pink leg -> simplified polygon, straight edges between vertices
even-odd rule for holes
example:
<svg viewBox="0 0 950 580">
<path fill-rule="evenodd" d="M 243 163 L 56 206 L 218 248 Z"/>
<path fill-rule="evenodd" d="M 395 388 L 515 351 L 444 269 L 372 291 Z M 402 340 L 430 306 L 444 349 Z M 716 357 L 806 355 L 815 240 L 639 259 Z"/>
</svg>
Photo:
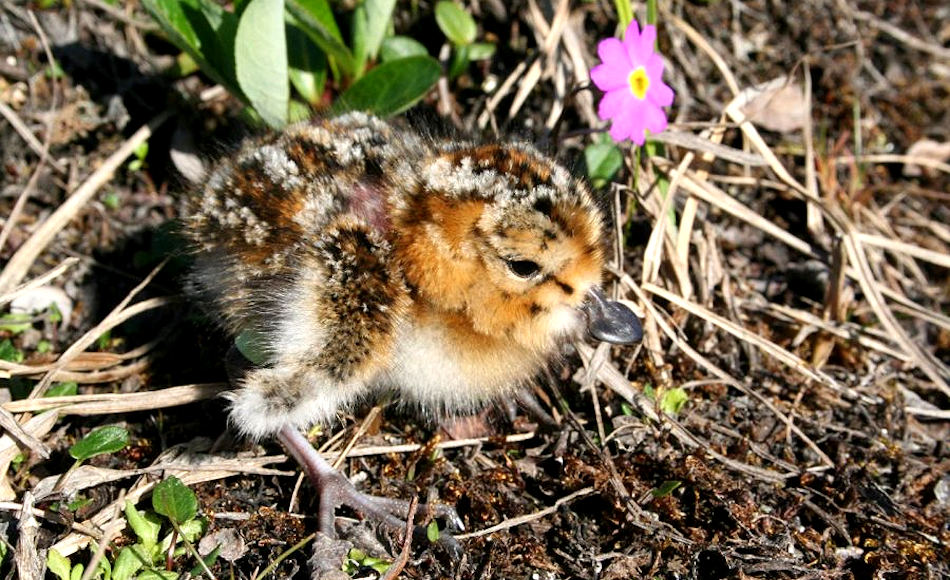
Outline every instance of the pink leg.
<svg viewBox="0 0 950 580">
<path fill-rule="evenodd" d="M 378 497 L 359 492 L 345 476 L 334 468 L 320 456 L 305 437 L 293 428 L 285 427 L 278 433 L 278 439 L 300 464 L 308 476 L 319 495 L 318 522 L 320 531 L 331 537 L 336 537 L 334 525 L 335 508 L 341 505 L 345 505 L 379 521 L 396 530 L 405 530 L 405 521 L 396 515 L 408 514 L 408 502 L 394 499 Z M 446 519 L 450 528 L 456 530 L 464 529 L 461 520 L 452 507 L 437 504 L 434 515 Z M 424 514 L 428 511 L 426 506 L 420 505 L 417 513 Z"/>
</svg>

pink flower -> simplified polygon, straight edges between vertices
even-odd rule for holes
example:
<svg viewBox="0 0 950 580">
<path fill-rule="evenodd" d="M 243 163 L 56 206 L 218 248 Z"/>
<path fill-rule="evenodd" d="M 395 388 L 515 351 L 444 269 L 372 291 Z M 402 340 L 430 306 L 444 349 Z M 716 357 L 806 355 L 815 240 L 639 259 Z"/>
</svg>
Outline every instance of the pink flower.
<svg viewBox="0 0 950 580">
<path fill-rule="evenodd" d="M 654 52 L 656 29 L 653 25 L 646 25 L 641 33 L 635 19 L 627 28 L 622 42 L 615 38 L 604 39 L 598 45 L 598 54 L 602 63 L 591 70 L 591 79 L 605 94 L 598 107 L 598 116 L 603 120 L 611 120 L 610 136 L 617 142 L 630 137 L 637 145 L 644 145 L 647 131 L 657 134 L 667 127 L 667 116 L 662 108 L 671 105 L 674 97 L 672 89 L 662 81 L 663 62 L 660 56 Z"/>
</svg>

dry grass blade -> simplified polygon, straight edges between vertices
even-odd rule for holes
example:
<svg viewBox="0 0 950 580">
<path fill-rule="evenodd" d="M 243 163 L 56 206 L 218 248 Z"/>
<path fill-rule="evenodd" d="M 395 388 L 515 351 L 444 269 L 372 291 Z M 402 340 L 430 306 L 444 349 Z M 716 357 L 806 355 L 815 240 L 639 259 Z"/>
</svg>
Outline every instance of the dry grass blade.
<svg viewBox="0 0 950 580">
<path fill-rule="evenodd" d="M 814 368 L 799 357 L 776 344 L 730 321 L 695 303 L 683 299 L 677 295 L 653 284 L 643 285 L 643 290 L 654 294 L 691 313 L 715 325 L 743 341 L 753 345 L 763 352 L 769 354 L 789 367 L 809 379 L 827 387 L 850 400 L 860 400 L 867 403 L 873 403 L 875 399 L 871 399 L 846 387 L 822 371 Z"/>
<path fill-rule="evenodd" d="M 89 201 L 99 188 L 107 182 L 117 168 L 171 116 L 167 112 L 159 115 L 137 131 L 117 150 L 104 161 L 89 178 L 72 193 L 66 199 L 33 233 L 29 239 L 24 243 L 10 259 L 0 273 L 0 292 L 8 292 L 26 276 L 31 265 L 52 240 L 54 236 L 66 226 Z"/>
<path fill-rule="evenodd" d="M 98 324 L 87 332 L 70 346 L 57 360 L 54 366 L 32 390 L 29 398 L 35 398 L 41 395 L 49 386 L 58 372 L 66 366 L 68 362 L 95 342 L 103 333 L 134 316 L 151 309 L 171 304 L 174 300 L 167 298 L 152 298 L 128 307 L 132 299 L 140 293 L 154 278 L 167 262 L 167 258 L 157 266 Z"/>
<path fill-rule="evenodd" d="M 30 281 L 19 286 L 11 291 L 0 296 L 0 307 L 12 301 L 22 294 L 28 292 L 33 289 L 43 286 L 62 275 L 65 271 L 77 264 L 80 258 L 73 257 L 69 257 L 57 266 L 46 273 Z"/>
<path fill-rule="evenodd" d="M 154 391 L 118 394 L 98 394 L 37 398 L 10 402 L 3 405 L 3 409 L 15 413 L 55 410 L 60 416 L 72 415 L 87 416 L 133 412 L 160 409 L 189 404 L 214 398 L 229 388 L 228 383 L 210 383 L 176 386 Z"/>
</svg>

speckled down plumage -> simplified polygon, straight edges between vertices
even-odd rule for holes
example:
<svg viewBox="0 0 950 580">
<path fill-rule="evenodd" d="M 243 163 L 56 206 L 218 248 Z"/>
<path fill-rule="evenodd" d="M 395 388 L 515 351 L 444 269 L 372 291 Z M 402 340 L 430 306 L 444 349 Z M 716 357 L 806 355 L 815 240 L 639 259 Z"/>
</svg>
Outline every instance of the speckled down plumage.
<svg viewBox="0 0 950 580">
<path fill-rule="evenodd" d="M 232 394 L 232 419 L 239 429 L 255 438 L 273 433 L 285 426 L 303 427 L 332 418 L 338 409 L 380 389 L 396 389 L 404 400 L 438 413 L 468 410 L 524 385 L 582 323 L 579 307 L 589 289 L 599 284 L 603 266 L 602 217 L 585 186 L 561 167 L 529 146 L 426 141 L 414 133 L 362 113 L 305 123 L 245 143 L 235 155 L 220 162 L 203 187 L 186 200 L 185 229 L 197 253 L 191 286 L 231 333 L 252 332 L 262 340 L 271 358 L 267 366 L 250 371 Z"/>
</svg>

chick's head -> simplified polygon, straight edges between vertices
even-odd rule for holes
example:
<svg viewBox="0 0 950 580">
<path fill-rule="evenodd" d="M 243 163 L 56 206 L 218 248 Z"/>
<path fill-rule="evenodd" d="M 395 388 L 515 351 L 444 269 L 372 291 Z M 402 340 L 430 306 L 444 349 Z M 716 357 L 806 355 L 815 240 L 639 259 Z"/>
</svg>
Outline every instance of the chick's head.
<svg viewBox="0 0 950 580">
<path fill-rule="evenodd" d="M 528 147 L 489 146 L 461 146 L 439 152 L 424 165 L 418 189 L 396 210 L 407 282 L 429 306 L 460 317 L 473 331 L 494 339 L 507 339 L 538 352 L 550 351 L 559 338 L 577 331 L 584 321 L 579 309 L 587 298 L 588 291 L 600 284 L 604 260 L 602 244 L 603 229 L 601 215 L 587 188 L 557 164 Z"/>
</svg>

